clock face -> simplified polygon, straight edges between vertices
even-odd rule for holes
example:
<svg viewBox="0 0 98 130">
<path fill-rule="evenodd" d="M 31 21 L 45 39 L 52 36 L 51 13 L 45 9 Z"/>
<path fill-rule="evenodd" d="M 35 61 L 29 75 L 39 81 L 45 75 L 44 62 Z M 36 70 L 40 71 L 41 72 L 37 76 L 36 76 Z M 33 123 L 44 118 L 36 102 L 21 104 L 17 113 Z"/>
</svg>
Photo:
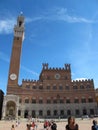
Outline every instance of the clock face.
<svg viewBox="0 0 98 130">
<path fill-rule="evenodd" d="M 15 80 L 17 77 L 17 75 L 13 73 L 10 75 L 10 79 L 13 80 Z"/>
<path fill-rule="evenodd" d="M 55 79 L 59 79 L 60 78 L 60 74 L 58 73 L 56 74 L 55 75 Z"/>
</svg>

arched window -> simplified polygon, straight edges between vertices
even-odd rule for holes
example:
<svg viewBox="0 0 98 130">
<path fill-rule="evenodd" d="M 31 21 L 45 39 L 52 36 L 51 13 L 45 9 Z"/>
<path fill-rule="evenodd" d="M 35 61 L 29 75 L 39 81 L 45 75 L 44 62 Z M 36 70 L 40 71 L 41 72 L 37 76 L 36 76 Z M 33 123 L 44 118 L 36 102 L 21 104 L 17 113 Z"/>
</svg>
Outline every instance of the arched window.
<svg viewBox="0 0 98 130">
<path fill-rule="evenodd" d="M 22 21 L 19 21 L 19 27 L 21 27 L 22 23 Z"/>
<path fill-rule="evenodd" d="M 87 111 L 84 107 L 83 111 L 83 115 L 87 115 Z"/>
<path fill-rule="evenodd" d="M 20 103 L 22 103 L 22 99 L 20 97 L 19 102 Z"/>
<path fill-rule="evenodd" d="M 35 118 L 36 116 L 35 110 L 32 110 L 32 117 Z"/>
<path fill-rule="evenodd" d="M 53 86 L 53 90 L 56 90 L 57 88 L 57 86 Z"/>
<path fill-rule="evenodd" d="M 42 90 L 43 88 L 42 84 L 40 87 L 39 85 L 39 89 Z"/>
<path fill-rule="evenodd" d="M 92 97 L 89 97 L 88 100 L 89 103 L 92 103 L 93 101 Z"/>
<path fill-rule="evenodd" d="M 37 86 L 33 85 L 35 86 L 32 86 L 32 89 L 37 89 Z"/>
<path fill-rule="evenodd" d="M 71 110 L 67 110 L 67 114 L 68 116 L 71 115 Z"/>
<path fill-rule="evenodd" d="M 32 103 L 36 103 L 36 99 L 34 99 L 36 98 L 32 99 Z"/>
<path fill-rule="evenodd" d="M 64 116 L 64 110 L 60 110 L 60 116 Z"/>
<path fill-rule="evenodd" d="M 88 83 L 86 87 L 87 89 L 91 88 L 91 87 Z"/>
<path fill-rule="evenodd" d="M 77 90 L 78 88 L 75 84 L 73 87 L 74 90 Z"/>
<path fill-rule="evenodd" d="M 57 116 L 58 114 L 57 110 L 54 110 L 54 116 Z"/>
<path fill-rule="evenodd" d="M 43 111 L 41 110 L 39 110 L 39 116 L 43 116 Z"/>
<path fill-rule="evenodd" d="M 79 99 L 77 97 L 74 99 L 74 103 L 79 103 Z"/>
<path fill-rule="evenodd" d="M 94 115 L 94 109 L 90 109 L 90 115 Z"/>
<path fill-rule="evenodd" d="M 81 102 L 82 103 L 86 103 L 86 101 L 85 97 L 82 97 Z"/>
<path fill-rule="evenodd" d="M 45 88 L 48 90 L 50 90 L 50 86 L 49 85 Z"/>
<path fill-rule="evenodd" d="M 43 100 L 41 96 L 39 99 L 39 104 L 42 104 L 43 102 Z"/>
<path fill-rule="evenodd" d="M 59 88 L 59 90 L 63 90 L 63 86 L 60 85 Z"/>
<path fill-rule="evenodd" d="M 60 99 L 60 103 L 64 103 L 64 99 Z"/>
<path fill-rule="evenodd" d="M 78 116 L 80 113 L 79 109 L 76 109 L 75 112 L 76 115 Z"/>
<path fill-rule="evenodd" d="M 71 88 L 67 85 L 66 87 L 65 85 L 65 89 L 68 90 Z"/>
<path fill-rule="evenodd" d="M 27 118 L 28 116 L 28 110 L 25 110 L 24 113 L 24 118 Z"/>
<path fill-rule="evenodd" d="M 29 99 L 27 97 L 25 100 L 25 103 L 29 103 Z"/>
<path fill-rule="evenodd" d="M 30 85 L 26 85 L 26 88 L 29 89 L 30 89 Z"/>
<path fill-rule="evenodd" d="M 80 85 L 80 89 L 84 89 L 84 86 L 82 85 Z"/>
<path fill-rule="evenodd" d="M 51 111 L 49 110 L 47 110 L 47 116 L 51 116 Z"/>
<path fill-rule="evenodd" d="M 18 116 L 21 116 L 21 110 L 18 110 Z"/>
<path fill-rule="evenodd" d="M 70 103 L 70 99 L 68 97 L 66 100 L 66 103 Z"/>
<path fill-rule="evenodd" d="M 57 104 L 55 103 L 57 103 L 57 99 L 53 99 L 53 103 Z"/>
<path fill-rule="evenodd" d="M 47 104 L 50 104 L 51 103 L 51 99 L 47 99 Z"/>
</svg>

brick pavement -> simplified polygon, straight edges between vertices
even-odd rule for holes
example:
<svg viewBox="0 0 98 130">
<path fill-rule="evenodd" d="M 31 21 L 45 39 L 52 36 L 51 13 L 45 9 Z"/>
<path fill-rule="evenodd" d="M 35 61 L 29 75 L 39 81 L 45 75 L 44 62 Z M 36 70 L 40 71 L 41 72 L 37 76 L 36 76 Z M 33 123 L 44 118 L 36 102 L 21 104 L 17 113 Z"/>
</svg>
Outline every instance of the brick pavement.
<svg viewBox="0 0 98 130">
<path fill-rule="evenodd" d="M 92 120 L 94 119 L 86 119 L 82 120 L 80 119 L 76 119 L 76 122 L 79 126 L 79 130 L 91 130 Z M 12 124 L 16 125 L 15 121 L 0 121 L 0 130 L 11 130 L 11 128 Z M 25 121 L 21 121 L 19 126 L 14 128 L 16 129 L 14 130 L 26 130 L 26 124 L 29 122 Z M 63 122 L 57 122 L 57 130 L 65 130 L 65 126 L 67 123 L 67 121 Z M 37 130 L 43 130 L 43 123 L 38 123 L 38 126 Z M 95 119 L 98 121 L 98 118 Z"/>
</svg>

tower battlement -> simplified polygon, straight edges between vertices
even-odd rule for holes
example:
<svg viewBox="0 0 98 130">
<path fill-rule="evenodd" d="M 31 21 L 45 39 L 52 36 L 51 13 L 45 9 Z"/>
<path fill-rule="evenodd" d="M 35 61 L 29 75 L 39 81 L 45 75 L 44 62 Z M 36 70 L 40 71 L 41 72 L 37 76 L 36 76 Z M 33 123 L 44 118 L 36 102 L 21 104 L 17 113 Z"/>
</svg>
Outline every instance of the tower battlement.
<svg viewBox="0 0 98 130">
<path fill-rule="evenodd" d="M 86 79 L 84 80 L 73 80 L 72 83 L 93 83 L 93 79 Z"/>
<path fill-rule="evenodd" d="M 33 80 L 27 79 L 23 79 L 22 82 L 26 82 L 33 83 L 38 83 L 39 80 Z"/>
<path fill-rule="evenodd" d="M 56 71 L 61 70 L 72 70 L 70 68 L 70 64 L 64 64 L 64 67 L 63 68 L 59 67 L 60 68 L 55 67 L 57 68 L 53 67 L 53 69 L 51 66 L 50 68 L 48 63 L 44 63 L 42 64 L 43 68 L 41 69 L 46 70 L 56 70 L 54 71 L 58 70 Z"/>
</svg>

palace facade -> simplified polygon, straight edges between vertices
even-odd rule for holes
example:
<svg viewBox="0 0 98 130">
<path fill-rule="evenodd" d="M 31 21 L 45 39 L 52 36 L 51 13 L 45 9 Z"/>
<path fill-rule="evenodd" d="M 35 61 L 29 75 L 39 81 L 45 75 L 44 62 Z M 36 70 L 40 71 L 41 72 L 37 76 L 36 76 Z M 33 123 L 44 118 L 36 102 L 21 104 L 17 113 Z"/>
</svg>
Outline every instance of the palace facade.
<svg viewBox="0 0 98 130">
<path fill-rule="evenodd" d="M 22 43 L 24 38 L 24 17 L 25 16 L 21 15 L 17 17 L 17 23 L 14 27 L 14 34 L 12 51 L 11 55 L 9 71 L 7 89 L 7 94 L 4 98 L 3 107 L 3 118 L 11 117 L 16 118 L 20 117 L 23 118 L 29 117 L 50 118 L 57 118 L 59 117 L 64 118 L 70 115 L 74 115 L 76 117 L 80 117 L 83 115 L 93 115 L 97 114 L 97 105 L 95 95 L 95 91 L 93 79 L 90 79 L 78 81 L 73 81 L 71 75 L 71 65 L 69 64 L 64 64 L 64 67 L 60 68 L 53 68 L 49 67 L 48 63 L 46 63 L 42 64 L 42 69 L 38 80 L 35 80 L 23 79 L 21 85 L 18 84 L 19 71 L 20 67 L 20 60 L 22 47 Z"/>
</svg>

